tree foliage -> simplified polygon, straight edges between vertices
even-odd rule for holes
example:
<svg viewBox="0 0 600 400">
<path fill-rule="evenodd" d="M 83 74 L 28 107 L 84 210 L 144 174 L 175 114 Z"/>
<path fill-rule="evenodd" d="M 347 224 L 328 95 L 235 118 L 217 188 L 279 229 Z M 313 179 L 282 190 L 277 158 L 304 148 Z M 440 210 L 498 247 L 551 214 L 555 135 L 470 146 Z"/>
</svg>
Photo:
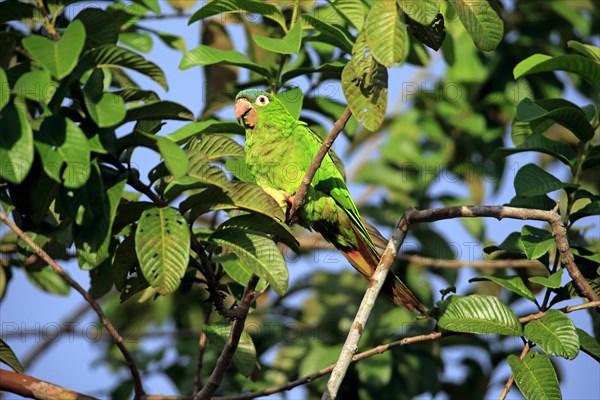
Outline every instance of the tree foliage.
<svg viewBox="0 0 600 400">
<path fill-rule="evenodd" d="M 168 1 L 192 26 L 179 29 L 201 29 L 201 44 L 190 49 L 177 33 L 152 30 L 148 21 L 170 10 L 165 3 L 149 0 L 111 1 L 66 13 L 78 1 L 46 0 L 45 11 L 28 2 L 8 0 L 0 4 L 0 199 L 3 211 L 57 262 L 73 261 L 90 274 L 90 293 L 99 300 L 118 330 L 133 326 L 140 332 L 166 327 L 205 334 L 209 341 L 203 355 L 202 382 L 210 375 L 230 332 L 227 310 L 240 300 L 252 274 L 259 276 L 258 291 L 267 291 L 250 312 L 234 361 L 217 394 L 232 394 L 284 384 L 334 363 L 366 285 L 353 271 L 329 272 L 314 267 L 342 259 L 306 232 L 288 225 L 279 204 L 255 183 L 244 162 L 243 129 L 234 119 L 230 107 L 238 90 L 259 85 L 277 94 L 291 111 L 322 136 L 348 105 L 353 115 L 343 130 L 352 156 L 360 160 L 348 179 L 377 189 L 379 195 L 359 204 L 361 213 L 382 227 L 393 227 L 408 206 L 424 209 L 442 205 L 479 204 L 497 195 L 505 182 L 514 187 L 514 197 L 500 200 L 510 206 L 552 210 L 557 200 L 576 264 L 596 295 L 600 297 L 599 206 L 600 49 L 587 43 L 599 29 L 600 11 L 593 2 L 514 2 L 511 9 L 496 0 L 442 1 L 367 0 L 297 1 L 219 0 L 207 2 Z M 376 305 L 361 342 L 361 349 L 435 329 L 464 334 L 395 349 L 352 365 L 339 398 L 411 398 L 423 393 L 445 393 L 449 398 L 484 397 L 501 378 L 506 359 L 524 396 L 560 397 L 560 389 L 553 359 L 583 357 L 579 349 L 598 360 L 598 318 L 594 310 L 595 333 L 578 329 L 567 314 L 549 307 L 582 295 L 563 271 L 553 234 L 544 227 L 522 226 L 496 245 L 481 218 L 459 221 L 474 241 L 482 245 L 489 267 L 475 269 L 475 278 L 464 284 L 457 269 L 437 269 L 423 263 L 397 260 L 393 268 L 432 311 L 435 320 L 421 320 L 381 299 Z M 3 227 L 0 245 L 6 256 L 0 259 L 0 298 L 4 296 L 15 271 L 22 270 L 38 289 L 57 295 L 68 294 L 69 286 L 21 240 Z M 192 393 L 199 336 L 172 339 L 151 353 L 138 342 L 129 344 L 143 374 L 155 361 L 183 396 Z M 184 104 L 161 99 L 154 86 L 168 90 L 168 76 L 146 55 L 158 40 L 180 58 L 180 69 L 202 69 L 206 80 L 189 83 L 204 99 L 198 119 Z M 437 259 L 457 259 L 450 234 L 428 225 L 410 231 L 419 251 L 406 252 Z M 465 374 L 460 382 L 444 378 L 444 350 L 458 345 L 483 349 L 485 361 L 463 355 Z M 136 167 L 136 151 L 143 147 L 155 153 L 157 162 L 144 177 Z M 518 358 L 520 348 L 510 339 L 497 346 L 478 334 L 521 337 L 535 348 Z M 23 369 L 9 345 L 0 339 L 0 360 L 19 373 Z M 128 377 L 107 388 L 116 399 L 130 394 L 133 386 Z M 460 293 L 441 300 L 430 283 L 432 276 Z M 119 371 L 126 362 L 108 345 L 102 362 Z M 310 265 L 304 279 L 289 281 L 289 270 L 298 259 Z M 546 312 L 542 318 L 521 323 L 514 308 Z M 504 260 L 539 260 L 539 267 L 506 269 Z M 415 78 L 398 84 L 391 79 L 406 67 L 418 68 Z M 326 385 L 322 379 L 306 384 L 307 397 L 318 397 Z M 338 97 L 327 94 L 331 87 L 340 89 Z M 423 70 L 439 78 L 422 79 Z M 453 183 L 439 189 L 443 177 Z M 518 163 L 506 165 L 509 155 Z"/>
</svg>

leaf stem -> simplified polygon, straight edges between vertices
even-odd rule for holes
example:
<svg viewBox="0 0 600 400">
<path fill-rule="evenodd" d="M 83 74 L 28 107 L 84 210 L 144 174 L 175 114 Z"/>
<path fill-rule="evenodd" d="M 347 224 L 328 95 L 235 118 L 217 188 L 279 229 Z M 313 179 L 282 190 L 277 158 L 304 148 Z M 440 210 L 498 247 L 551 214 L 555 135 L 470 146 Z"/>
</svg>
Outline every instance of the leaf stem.
<svg viewBox="0 0 600 400">
<path fill-rule="evenodd" d="M 48 11 L 43 1 L 44 0 L 36 0 L 37 5 L 41 12 L 43 17 L 43 25 L 56 44 L 59 40 L 57 32 L 54 25 L 49 16 Z"/>
</svg>

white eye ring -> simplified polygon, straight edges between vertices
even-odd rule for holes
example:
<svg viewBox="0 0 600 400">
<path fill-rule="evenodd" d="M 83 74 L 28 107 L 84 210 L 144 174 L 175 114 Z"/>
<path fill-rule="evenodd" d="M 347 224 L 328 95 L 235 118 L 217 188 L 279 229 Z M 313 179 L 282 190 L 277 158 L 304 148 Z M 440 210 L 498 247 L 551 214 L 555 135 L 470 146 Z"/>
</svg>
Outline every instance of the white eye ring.
<svg viewBox="0 0 600 400">
<path fill-rule="evenodd" d="M 268 97 L 264 95 L 261 95 L 257 98 L 256 103 L 257 105 L 263 106 L 269 103 L 269 101 Z"/>
</svg>

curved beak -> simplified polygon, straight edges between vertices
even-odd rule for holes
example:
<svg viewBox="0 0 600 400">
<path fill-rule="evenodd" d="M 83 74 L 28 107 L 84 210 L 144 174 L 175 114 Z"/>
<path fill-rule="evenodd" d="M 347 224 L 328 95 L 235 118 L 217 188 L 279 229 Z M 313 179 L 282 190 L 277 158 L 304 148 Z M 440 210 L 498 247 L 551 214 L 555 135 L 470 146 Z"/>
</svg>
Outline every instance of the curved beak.
<svg viewBox="0 0 600 400">
<path fill-rule="evenodd" d="M 243 97 L 236 101 L 235 108 L 235 115 L 237 120 L 239 120 L 243 117 L 252 109 L 252 105 L 249 101 L 249 100 Z"/>
</svg>

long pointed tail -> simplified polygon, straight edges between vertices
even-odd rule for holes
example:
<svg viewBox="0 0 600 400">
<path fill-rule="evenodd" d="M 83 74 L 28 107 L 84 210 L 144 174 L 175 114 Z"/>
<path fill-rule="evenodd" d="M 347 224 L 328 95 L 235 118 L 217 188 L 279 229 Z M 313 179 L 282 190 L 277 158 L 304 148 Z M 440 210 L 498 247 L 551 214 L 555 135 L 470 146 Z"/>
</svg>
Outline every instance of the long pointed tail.
<svg viewBox="0 0 600 400">
<path fill-rule="evenodd" d="M 397 306 L 403 306 L 411 311 L 420 313 L 425 316 L 429 316 L 424 306 L 400 279 L 390 270 L 383 287 L 382 290 Z M 369 280 L 372 276 L 379 262 L 379 257 L 364 248 L 362 252 L 355 250 L 350 250 L 339 248 L 340 251 L 352 265 L 356 269 Z M 366 253 L 368 257 L 363 256 Z"/>
</svg>

